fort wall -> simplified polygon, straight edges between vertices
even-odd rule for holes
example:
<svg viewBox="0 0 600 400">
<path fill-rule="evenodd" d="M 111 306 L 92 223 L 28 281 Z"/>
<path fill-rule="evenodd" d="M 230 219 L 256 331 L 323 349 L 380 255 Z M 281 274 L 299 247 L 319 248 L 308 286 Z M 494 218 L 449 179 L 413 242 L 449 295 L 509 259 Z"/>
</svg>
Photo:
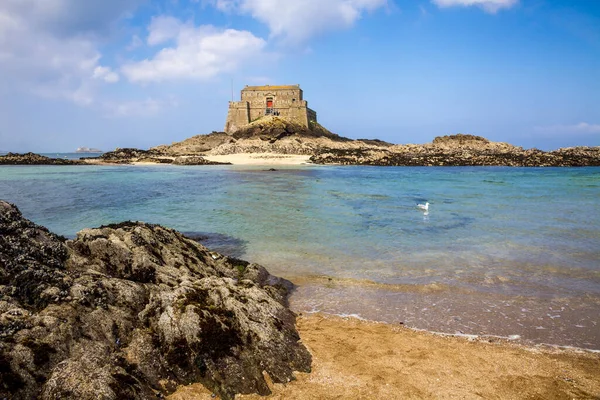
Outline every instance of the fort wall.
<svg viewBox="0 0 600 400">
<path fill-rule="evenodd" d="M 237 130 L 243 126 L 248 124 L 250 119 L 250 115 L 249 104 L 246 102 L 229 102 L 229 109 L 224 132 L 233 132 Z"/>
<path fill-rule="evenodd" d="M 232 133 L 244 126 L 264 116 L 272 115 L 281 117 L 310 128 L 310 122 L 317 122 L 317 113 L 308 107 L 308 102 L 303 99 L 303 92 L 298 85 L 289 85 L 271 86 L 268 85 L 264 86 L 246 86 L 241 92 L 241 101 L 229 103 L 229 110 L 225 126 L 225 132 Z"/>
</svg>

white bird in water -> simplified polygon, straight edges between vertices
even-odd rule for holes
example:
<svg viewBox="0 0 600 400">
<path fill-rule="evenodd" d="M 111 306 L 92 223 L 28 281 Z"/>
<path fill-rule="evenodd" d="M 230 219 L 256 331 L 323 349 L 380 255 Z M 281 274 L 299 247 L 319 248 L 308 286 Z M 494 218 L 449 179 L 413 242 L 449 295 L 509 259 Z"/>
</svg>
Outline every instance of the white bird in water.
<svg viewBox="0 0 600 400">
<path fill-rule="evenodd" d="M 425 211 L 428 211 L 429 205 L 429 203 L 427 202 L 424 204 L 418 204 L 417 207 Z"/>
</svg>

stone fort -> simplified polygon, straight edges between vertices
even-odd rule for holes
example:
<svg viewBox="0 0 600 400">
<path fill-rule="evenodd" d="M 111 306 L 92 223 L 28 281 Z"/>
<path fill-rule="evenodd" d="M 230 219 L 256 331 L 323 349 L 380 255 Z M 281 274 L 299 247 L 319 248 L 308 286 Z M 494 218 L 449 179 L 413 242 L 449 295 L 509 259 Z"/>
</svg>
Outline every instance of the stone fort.
<svg viewBox="0 0 600 400">
<path fill-rule="evenodd" d="M 303 92 L 299 85 L 282 85 L 274 86 L 266 85 L 264 86 L 246 86 L 241 91 L 241 101 L 230 101 L 228 114 L 224 131 L 227 133 L 232 133 L 244 126 L 264 116 L 278 116 L 299 124 L 310 129 L 310 124 L 317 121 L 317 116 L 316 112 L 308 107 L 308 103 L 303 98 Z"/>
</svg>

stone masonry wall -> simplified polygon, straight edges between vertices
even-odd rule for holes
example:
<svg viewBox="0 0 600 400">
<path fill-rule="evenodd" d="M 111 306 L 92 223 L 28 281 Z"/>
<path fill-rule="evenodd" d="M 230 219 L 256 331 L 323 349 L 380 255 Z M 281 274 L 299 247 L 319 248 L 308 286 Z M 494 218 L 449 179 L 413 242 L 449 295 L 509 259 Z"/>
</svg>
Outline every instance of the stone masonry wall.
<svg viewBox="0 0 600 400">
<path fill-rule="evenodd" d="M 225 132 L 232 133 L 241 127 L 250 123 L 270 113 L 291 120 L 304 126 L 309 127 L 310 122 L 316 122 L 317 118 L 316 112 L 308 108 L 308 103 L 303 98 L 303 92 L 298 85 L 272 86 L 246 86 L 241 92 L 241 101 L 237 102 L 230 102 L 229 107 L 229 111 L 225 127 Z M 272 107 L 267 107 L 269 98 L 272 102 Z"/>
<path fill-rule="evenodd" d="M 249 106 L 248 102 L 229 102 L 229 109 L 224 131 L 228 133 L 233 132 L 237 130 L 241 127 L 248 124 L 250 121 L 250 113 Z"/>
</svg>

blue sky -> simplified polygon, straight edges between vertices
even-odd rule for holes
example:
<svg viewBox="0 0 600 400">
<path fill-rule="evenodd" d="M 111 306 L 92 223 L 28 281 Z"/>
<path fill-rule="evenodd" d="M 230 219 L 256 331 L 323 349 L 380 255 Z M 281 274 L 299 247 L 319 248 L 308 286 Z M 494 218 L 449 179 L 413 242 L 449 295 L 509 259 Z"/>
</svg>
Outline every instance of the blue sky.
<svg viewBox="0 0 600 400">
<path fill-rule="evenodd" d="M 109 150 L 119 146 L 145 148 L 223 129 L 233 81 L 235 100 L 245 84 L 300 84 L 310 107 L 317 111 L 320 123 L 337 134 L 353 138 L 377 138 L 396 143 L 427 143 L 437 136 L 456 133 L 469 133 L 526 147 L 546 149 L 580 145 L 600 146 L 600 0 L 107 0 L 1 0 L 0 5 L 0 151 L 70 152 L 81 145 Z"/>
</svg>

